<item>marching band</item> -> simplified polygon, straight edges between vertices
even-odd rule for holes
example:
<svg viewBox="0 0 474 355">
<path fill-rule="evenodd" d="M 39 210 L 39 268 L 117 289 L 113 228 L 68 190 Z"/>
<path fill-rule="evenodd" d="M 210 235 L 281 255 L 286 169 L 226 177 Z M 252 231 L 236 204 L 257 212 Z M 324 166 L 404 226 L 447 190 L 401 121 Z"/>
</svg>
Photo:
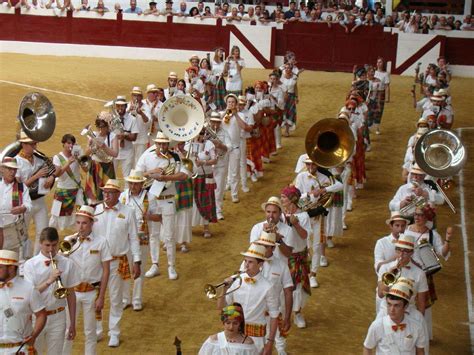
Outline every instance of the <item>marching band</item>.
<svg viewBox="0 0 474 355">
<path fill-rule="evenodd" d="M 0 321 L 6 331 L 0 334 L 0 348 L 8 353 L 35 348 L 41 353 L 70 354 L 76 333 L 76 320 L 81 313 L 84 320 L 85 354 L 95 354 L 97 342 L 103 337 L 102 315 L 107 291 L 110 297 L 108 347 L 120 347 L 120 322 L 125 308 L 143 311 L 143 288 L 148 279 L 159 275 L 160 241 L 166 251 L 169 280 L 178 280 L 176 244 L 183 253 L 190 250 L 192 227 L 203 226 L 203 237 L 211 238 L 211 224 L 224 219 L 224 191 L 229 188 L 232 202 L 239 203 L 239 182 L 244 193 L 249 191 L 247 180 L 257 181 L 263 174 L 264 167 L 282 146 L 281 135 L 288 136 L 296 129 L 299 93 L 297 82 L 299 73 L 293 53 L 288 53 L 282 68 L 271 73 L 268 80 L 242 90 L 242 75 L 245 65 L 237 46 L 224 61 L 222 49 L 216 50 L 211 69 L 209 57 L 204 63 L 193 55 L 183 81 L 172 71 L 168 77 L 168 88 L 162 89 L 153 84 L 146 85 L 146 99 L 140 87 L 132 87 L 130 102 L 121 95 L 108 104 L 110 111 L 100 112 L 94 122 L 96 131 L 89 124 L 81 133 L 89 142 L 82 152 L 72 134 L 62 136 L 62 150 L 51 159 L 37 150 L 43 132 L 21 132 L 14 149 L 9 145 L 2 153 L 0 191 Z M 380 134 L 384 105 L 390 98 L 390 76 L 384 69 L 383 59 L 379 58 L 375 67 L 355 68 L 353 82 L 341 110 L 333 118 L 320 121 L 307 132 L 306 153 L 299 157 L 293 182 L 262 204 L 263 220 L 250 228 L 248 246 L 239 272 L 206 292 L 216 300 L 225 331 L 208 337 L 198 354 L 271 354 L 274 346 L 279 354 L 286 354 L 286 339 L 293 320 L 297 328 L 307 327 L 303 310 L 314 289 L 320 287 L 317 277 L 321 267 L 327 267 L 326 247 L 335 247 L 334 239 L 346 230 L 345 213 L 353 208 L 352 199 L 366 184 L 365 154 L 371 150 L 370 133 Z M 429 341 L 433 338 L 431 309 L 436 299 L 433 276 L 440 268 L 439 257 L 449 259 L 452 228 L 447 229 L 444 239 L 440 234 L 434 207 L 446 201 L 438 180 L 452 177 L 458 170 L 436 176 L 433 159 L 420 160 L 420 147 L 426 133 L 446 130 L 452 126 L 454 117 L 447 90 L 425 80 L 421 84 L 426 97 L 415 106 L 423 112 L 407 148 L 404 167 L 406 180 L 389 203 L 390 218 L 386 221 L 391 233 L 378 240 L 374 253 L 376 275 L 376 318 L 370 327 L 363 346 L 366 354 L 429 353 Z M 49 223 L 45 197 L 52 189 L 54 194 Z M 35 226 L 35 243 L 30 247 L 27 231 L 32 221 Z M 77 232 L 60 241 L 58 231 L 73 229 Z M 21 294 L 21 302 L 13 302 L 17 294 Z M 443 144 L 444 135 L 434 136 Z M 437 150 L 436 154 L 457 153 Z M 463 150 L 458 140 L 455 149 Z"/>
</svg>

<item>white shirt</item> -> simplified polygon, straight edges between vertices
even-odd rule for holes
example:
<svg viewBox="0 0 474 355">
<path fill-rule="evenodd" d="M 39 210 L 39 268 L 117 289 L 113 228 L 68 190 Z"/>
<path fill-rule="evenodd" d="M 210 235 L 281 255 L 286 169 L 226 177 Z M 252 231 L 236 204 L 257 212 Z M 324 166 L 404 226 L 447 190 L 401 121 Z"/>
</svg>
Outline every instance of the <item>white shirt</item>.
<svg viewBox="0 0 474 355">
<path fill-rule="evenodd" d="M 148 119 L 148 121 L 144 123 L 143 117 L 137 113 L 135 117 L 132 115 L 135 119 L 137 134 L 137 138 L 132 144 L 148 144 L 148 134 L 150 130 L 152 120 L 151 115 L 151 106 L 146 106 L 146 100 L 142 100 L 142 104 L 141 109 L 142 111 Z"/>
<path fill-rule="evenodd" d="M 142 231 L 142 226 L 144 222 L 143 214 L 145 210 L 144 204 L 145 196 L 147 196 L 148 202 L 148 206 L 147 213 L 155 213 L 157 209 L 157 204 L 155 196 L 151 195 L 147 190 L 142 190 L 138 196 L 131 195 L 131 194 L 128 188 L 120 195 L 119 200 L 122 204 L 127 206 L 134 210 L 137 223 L 137 227 L 138 231 Z"/>
<path fill-rule="evenodd" d="M 390 83 L 390 75 L 389 73 L 385 71 L 386 72 L 378 71 L 379 70 L 375 71 L 375 77 L 379 79 L 380 81 L 379 91 L 380 90 L 385 90 L 385 89 Z"/>
<path fill-rule="evenodd" d="M 254 114 L 250 111 L 247 109 L 245 109 L 239 112 L 243 115 L 243 119 L 246 124 L 252 126 L 255 124 L 254 118 Z M 240 137 L 243 139 L 251 138 L 251 133 L 241 129 Z"/>
<path fill-rule="evenodd" d="M 231 116 L 229 123 L 225 123 L 223 119 L 221 124 L 221 128 L 225 130 L 228 134 L 230 138 L 231 144 L 231 150 L 235 149 L 240 147 L 240 138 L 242 129 L 240 127 L 237 121 L 237 116 L 241 118 L 241 119 L 245 121 L 245 117 L 243 116 L 245 115 L 240 112 L 235 113 Z M 224 111 L 222 112 L 221 113 L 221 117 L 225 117 L 225 111 Z"/>
<path fill-rule="evenodd" d="M 334 184 L 331 184 L 329 177 L 323 174 L 318 171 L 316 171 L 315 175 L 317 179 L 313 176 L 307 171 L 303 171 L 297 175 L 295 182 L 295 186 L 300 190 L 302 198 L 307 198 L 309 194 L 311 199 L 315 201 L 319 199 L 310 194 L 312 190 L 317 188 L 321 188 L 325 185 L 329 186 L 324 187 L 328 193 L 342 191 L 343 187 L 342 183 L 335 179 L 334 180 Z"/>
<path fill-rule="evenodd" d="M 68 258 L 75 264 L 74 268 L 79 276 L 80 283 L 84 282 L 92 284 L 101 281 L 103 272 L 102 263 L 108 261 L 112 260 L 112 256 L 109 247 L 105 238 L 99 235 L 95 235 L 92 233 L 88 236 L 91 240 L 85 239 L 81 244 L 78 240 L 72 249 L 73 253 Z"/>
<path fill-rule="evenodd" d="M 242 90 L 242 79 L 240 73 L 237 69 L 237 63 L 241 66 L 241 70 L 245 68 L 245 62 L 241 57 L 238 61 L 230 60 L 228 68 L 228 79 L 226 85 L 226 90 L 229 91 L 237 91 Z"/>
<path fill-rule="evenodd" d="M 242 280 L 242 284 L 240 288 L 226 296 L 226 303 L 229 305 L 235 302 L 240 303 L 243 309 L 246 323 L 265 325 L 266 323 L 265 313 L 268 312 L 271 318 L 277 318 L 279 315 L 279 304 L 278 297 L 271 283 L 260 273 L 253 277 L 257 281 L 254 283 L 249 283 L 244 281 L 245 277 L 250 277 L 246 273 L 242 273 L 241 276 Z M 237 288 L 239 284 L 238 278 L 230 287 L 228 292 L 229 292 Z"/>
<path fill-rule="evenodd" d="M 423 264 L 420 257 L 420 248 L 419 250 L 420 245 L 426 241 L 429 242 L 429 230 L 422 234 L 412 231 L 409 226 L 403 234 L 413 236 L 415 240 L 415 250 L 412 258 L 420 265 L 424 265 Z M 437 255 L 444 258 L 446 262 L 449 258 L 451 253 L 450 251 L 446 256 L 443 257 L 442 253 L 443 247 L 444 247 L 444 243 L 440 234 L 436 230 L 432 230 L 432 236 L 433 234 L 432 242 L 432 246 Z"/>
<path fill-rule="evenodd" d="M 288 239 L 290 244 L 293 248 L 293 253 L 298 253 L 304 251 L 307 247 L 307 239 L 301 238 L 294 226 L 290 226 L 285 223 L 290 229 L 290 233 Z M 294 214 L 298 219 L 301 226 L 307 233 L 308 239 L 311 233 L 312 233 L 311 220 L 307 212 L 299 212 Z M 289 219 L 288 222 L 289 224 Z"/>
<path fill-rule="evenodd" d="M 18 168 L 16 175 L 16 176 L 21 182 L 25 182 L 27 180 L 38 170 L 43 166 L 44 162 L 43 160 L 33 155 L 33 164 L 31 164 L 28 160 L 23 158 L 18 155 L 14 158 L 17 160 Z"/>
<path fill-rule="evenodd" d="M 280 79 L 285 86 L 287 90 L 288 93 L 293 94 L 295 93 L 295 89 L 297 82 L 297 77 L 298 76 L 294 75 L 290 78 L 286 78 L 284 74 Z"/>
<path fill-rule="evenodd" d="M 293 241 L 291 228 L 285 223 L 279 221 L 276 226 L 279 234 L 283 236 L 283 242 L 289 247 L 293 248 Z M 267 221 L 263 221 L 254 225 L 251 230 L 250 235 L 250 243 L 252 243 L 259 239 L 261 234 L 262 234 L 263 228 Z M 278 247 L 276 247 L 274 253 L 278 257 L 283 260 L 287 260 L 287 258 L 280 252 Z"/>
<path fill-rule="evenodd" d="M 400 204 L 405 198 L 414 194 L 413 191 L 414 188 L 412 183 L 408 181 L 408 183 L 401 186 L 397 191 L 395 195 L 392 199 L 389 204 L 389 209 L 392 211 L 399 211 L 401 207 L 400 208 Z M 432 189 L 427 185 L 427 184 L 423 183 L 419 185 L 423 190 L 428 192 L 429 198 L 428 196 L 428 201 L 432 204 L 443 204 L 444 200 L 443 196 L 438 192 Z"/>
<path fill-rule="evenodd" d="M 126 113 L 122 118 L 123 125 L 124 131 L 132 134 L 139 133 L 135 117 L 128 113 Z M 116 160 L 123 160 L 127 158 L 133 154 L 133 142 L 128 140 L 124 140 L 124 147 L 120 147 L 119 143 L 119 153 Z"/>
<path fill-rule="evenodd" d="M 192 149 L 198 149 L 193 152 L 191 156 L 196 156 L 201 161 L 207 161 L 215 159 L 217 155 L 214 143 L 207 139 L 204 143 L 192 143 L 194 148 Z M 203 165 L 198 167 L 195 163 L 194 165 L 194 169 L 193 173 L 200 175 L 204 175 L 211 174 L 213 171 L 212 166 L 208 165 Z M 185 148 L 187 151 L 190 147 L 190 145 L 186 144 Z"/>
<path fill-rule="evenodd" d="M 10 287 L 4 286 L 0 291 L 0 343 L 18 343 L 23 341 L 32 332 L 31 315 L 45 308 L 40 295 L 32 283 L 17 276 L 9 281 L 13 285 Z M 8 318 L 7 314 L 13 314 Z M 9 349 L 4 349 L 5 353 Z"/>
<path fill-rule="evenodd" d="M 396 255 L 394 243 L 398 240 L 392 235 L 394 234 L 390 234 L 377 240 L 374 251 L 374 265 L 375 271 L 377 274 L 377 269 L 380 263 L 386 261 L 395 257 Z"/>
<path fill-rule="evenodd" d="M 116 257 L 128 254 L 130 250 L 133 257 L 133 262 L 137 262 L 141 260 L 141 254 L 139 242 L 137 234 L 137 225 L 134 212 L 132 209 L 118 202 L 114 207 L 115 209 L 104 210 L 105 203 L 98 205 L 95 212 L 97 220 L 94 224 L 93 229 L 94 234 L 102 236 L 106 239 L 112 255 Z"/>
<path fill-rule="evenodd" d="M 363 345 L 368 349 L 372 349 L 376 348 L 376 355 L 394 355 L 398 353 L 400 355 L 416 355 L 416 348 L 425 348 L 427 345 L 428 339 L 426 339 L 425 332 L 422 325 L 408 317 L 404 317 L 402 324 L 406 324 L 406 328 L 402 331 L 401 329 L 394 331 L 391 326 L 396 324 L 387 316 L 379 318 L 372 322 Z"/>
<path fill-rule="evenodd" d="M 264 277 L 272 284 L 276 294 L 279 297 L 283 291 L 283 289 L 293 287 L 293 283 L 287 261 L 273 255 L 269 260 L 265 261 L 262 268 L 261 272 Z"/>
<path fill-rule="evenodd" d="M 156 153 L 156 149 L 150 149 L 145 151 L 139 159 L 136 165 L 136 169 L 145 172 L 147 172 L 157 168 L 165 168 L 171 164 L 176 164 L 174 172 L 176 173 L 182 172 L 187 173 L 186 169 L 182 165 L 180 161 L 176 161 L 174 157 L 169 153 L 169 160 L 161 156 Z M 176 193 L 175 184 L 171 182 L 170 184 L 167 184 L 167 188 L 162 191 L 162 195 L 175 195 Z"/>
<path fill-rule="evenodd" d="M 221 123 L 221 127 L 219 129 L 216 133 L 219 140 L 227 147 L 227 151 L 225 152 L 218 148 L 216 148 L 216 151 L 218 156 L 218 160 L 216 164 L 215 163 L 215 168 L 222 168 L 226 166 L 228 160 L 226 159 L 228 155 L 228 153 L 232 148 L 231 138 L 230 137 L 227 131 L 222 128 L 223 123 Z"/>
<path fill-rule="evenodd" d="M 271 86 L 271 83 L 269 83 L 269 87 L 270 87 L 269 93 L 272 98 L 271 99 L 272 104 L 281 110 L 283 110 L 285 105 L 285 94 L 286 88 L 281 85 L 276 86 L 276 85 Z"/>
<path fill-rule="evenodd" d="M 12 207 L 12 197 L 13 183 L 8 184 L 7 185 L 3 179 L 0 182 L 0 212 L 5 213 L 11 211 Z M 27 211 L 25 213 L 30 212 L 32 208 L 32 204 L 27 186 L 23 184 L 23 190 L 22 201 L 20 201 L 21 205 L 26 207 Z M 16 220 L 17 216 L 9 214 L 0 215 L 0 227 L 8 225 L 12 223 Z"/>
<path fill-rule="evenodd" d="M 61 176 L 57 178 L 57 188 L 64 189 L 75 189 L 79 188 L 78 184 L 72 179 L 66 171 Z M 53 157 L 53 164 L 57 167 L 62 168 L 62 166 L 66 165 L 69 159 L 61 152 Z M 76 160 L 69 167 L 73 175 L 79 184 L 81 180 L 80 167 Z M 59 157 L 60 156 L 63 158 L 64 162 L 62 163 Z"/>
<path fill-rule="evenodd" d="M 25 262 L 23 271 L 25 279 L 33 283 L 36 288 L 41 284 L 45 283 L 51 274 L 52 266 L 49 262 L 51 258 L 44 256 L 41 251 L 40 253 Z M 79 275 L 72 262 L 67 258 L 59 254 L 58 254 L 52 259 L 55 259 L 57 263 L 57 267 L 61 272 L 61 281 L 65 288 L 72 288 L 80 284 Z M 66 299 L 58 299 L 53 295 L 56 288 L 56 283 L 54 282 L 43 291 L 40 293 L 42 302 L 43 302 L 47 310 L 55 310 L 61 307 L 66 307 L 67 304 Z"/>
<path fill-rule="evenodd" d="M 218 63 L 213 60 L 212 63 L 212 74 L 215 76 L 219 76 L 223 73 L 225 64 L 225 62 L 221 61 L 223 62 Z"/>
<path fill-rule="evenodd" d="M 111 132 L 107 134 L 109 135 L 103 136 L 99 136 L 98 132 L 94 131 L 95 136 L 96 138 L 94 139 L 101 143 L 104 143 L 107 147 L 112 148 L 113 148 L 113 142 L 116 137 L 115 133 Z M 99 162 L 104 162 L 98 158 L 94 153 L 92 156 L 92 158 L 93 160 Z"/>
</svg>

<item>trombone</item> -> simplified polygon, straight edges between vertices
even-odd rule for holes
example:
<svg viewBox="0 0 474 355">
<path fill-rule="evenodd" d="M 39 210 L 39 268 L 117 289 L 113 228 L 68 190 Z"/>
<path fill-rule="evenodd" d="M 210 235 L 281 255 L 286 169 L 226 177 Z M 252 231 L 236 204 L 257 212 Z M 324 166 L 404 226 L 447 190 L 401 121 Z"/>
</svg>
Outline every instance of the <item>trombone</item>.
<svg viewBox="0 0 474 355">
<path fill-rule="evenodd" d="M 229 277 L 233 278 L 232 279 L 232 283 L 225 281 L 216 285 L 208 284 L 205 285 L 204 290 L 205 294 L 208 299 L 215 299 L 223 297 L 229 294 L 234 292 L 240 288 L 242 284 L 242 280 L 241 275 L 244 271 L 238 271 Z M 224 287 L 229 285 L 233 283 L 233 282 L 238 279 L 239 283 L 238 287 L 230 291 L 225 292 Z M 220 295 L 218 295 L 220 287 L 223 290 Z"/>
<path fill-rule="evenodd" d="M 55 282 L 55 289 L 53 294 L 55 298 L 59 299 L 63 299 L 67 297 L 69 295 L 69 291 L 63 284 L 60 276 L 58 276 Z M 57 263 L 57 261 L 53 259 L 52 253 L 50 251 L 49 255 L 50 261 L 51 267 L 52 265 L 53 270 L 58 270 Z"/>
</svg>

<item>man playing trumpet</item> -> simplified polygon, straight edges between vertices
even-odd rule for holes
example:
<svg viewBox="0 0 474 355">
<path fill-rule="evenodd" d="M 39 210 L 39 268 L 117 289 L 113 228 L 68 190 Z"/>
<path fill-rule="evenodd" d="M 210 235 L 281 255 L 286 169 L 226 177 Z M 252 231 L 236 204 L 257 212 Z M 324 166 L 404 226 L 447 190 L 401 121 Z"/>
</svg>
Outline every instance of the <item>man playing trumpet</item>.
<svg viewBox="0 0 474 355">
<path fill-rule="evenodd" d="M 83 205 L 76 213 L 76 225 L 77 233 L 64 239 L 73 245 L 69 253 L 69 259 L 74 263 L 74 269 L 78 275 L 80 283 L 74 289 L 76 293 L 76 320 L 82 308 L 83 314 L 85 341 L 85 354 L 95 354 L 97 342 L 96 325 L 96 319 L 101 317 L 101 313 L 104 306 L 106 292 L 110 270 L 110 262 L 112 258 L 109 247 L 105 238 L 99 235 L 94 234 L 92 230 L 95 219 L 94 215 L 95 211 L 93 207 Z M 64 342 L 63 354 L 70 354 L 72 350 L 73 341 L 68 339 Z"/>
<path fill-rule="evenodd" d="M 62 354 L 66 334 L 68 340 L 74 340 L 76 333 L 76 298 L 74 288 L 80 284 L 79 276 L 75 269 L 72 261 L 58 253 L 59 236 L 56 229 L 51 227 L 44 228 L 40 235 L 40 253 L 26 262 L 24 266 L 24 278 L 32 283 L 40 294 L 43 302 L 46 308 L 46 313 L 48 318 L 47 323 L 43 330 L 37 339 L 37 348 L 40 353 L 55 354 Z M 66 333 L 66 316 L 65 307 L 68 306 L 69 316 L 69 326 Z M 56 294 L 62 287 L 66 297 L 59 298 Z"/>
</svg>

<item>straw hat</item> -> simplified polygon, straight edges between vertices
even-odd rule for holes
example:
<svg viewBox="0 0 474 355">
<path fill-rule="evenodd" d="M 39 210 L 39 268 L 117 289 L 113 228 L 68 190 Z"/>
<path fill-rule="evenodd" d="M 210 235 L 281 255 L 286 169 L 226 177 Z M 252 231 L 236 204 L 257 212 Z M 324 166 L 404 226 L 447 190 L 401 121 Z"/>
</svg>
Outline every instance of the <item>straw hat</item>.
<svg viewBox="0 0 474 355">
<path fill-rule="evenodd" d="M 124 179 L 129 182 L 133 182 L 138 183 L 146 181 L 146 179 L 143 175 L 143 172 L 138 170 L 132 169 L 131 170 L 129 176 Z"/>
<path fill-rule="evenodd" d="M 227 102 L 227 100 L 229 97 L 233 97 L 236 101 L 237 102 L 238 102 L 238 98 L 237 95 L 231 93 L 231 94 L 226 95 L 224 99 L 225 102 Z"/>
<path fill-rule="evenodd" d="M 154 84 L 149 84 L 148 86 L 147 84 L 146 92 L 148 93 L 152 92 L 156 92 L 158 91 L 158 87 Z"/>
<path fill-rule="evenodd" d="M 115 105 L 127 105 L 126 97 L 124 96 L 117 96 L 116 100 L 115 101 Z"/>
<path fill-rule="evenodd" d="M 141 88 L 137 86 L 136 86 L 132 88 L 131 94 L 139 95 L 143 95 L 143 93 Z"/>
<path fill-rule="evenodd" d="M 168 78 L 170 78 L 177 79 L 178 77 L 176 73 L 177 72 L 170 72 L 168 76 Z"/>
<path fill-rule="evenodd" d="M 426 175 L 426 173 L 420 168 L 416 162 L 413 164 L 410 169 L 410 173 L 415 174 Z"/>
<path fill-rule="evenodd" d="M 316 164 L 316 163 L 312 161 L 309 157 L 308 155 L 304 160 L 303 162 L 306 164 L 312 164 L 312 163 Z"/>
<path fill-rule="evenodd" d="M 189 59 L 189 61 L 191 61 L 195 59 L 200 60 L 199 56 L 197 54 L 193 54 Z"/>
<path fill-rule="evenodd" d="M 275 246 L 276 244 L 276 234 L 274 233 L 268 233 L 264 231 L 262 231 L 258 240 L 257 239 L 254 243 L 262 245 L 271 246 Z"/>
<path fill-rule="evenodd" d="M 396 282 L 389 290 L 387 294 L 402 298 L 403 299 L 409 302 L 411 298 L 412 293 L 412 289 L 406 283 L 402 282 Z"/>
<path fill-rule="evenodd" d="M 409 220 L 406 219 L 401 216 L 399 211 L 391 211 L 391 216 L 390 218 L 386 220 L 386 224 L 389 225 L 393 222 L 396 221 L 404 221 L 407 223 L 409 223 Z"/>
<path fill-rule="evenodd" d="M 154 138 L 154 142 L 159 143 L 170 143 L 170 139 L 162 132 L 160 130 L 157 134 L 155 140 Z"/>
<path fill-rule="evenodd" d="M 76 217 L 79 216 L 84 216 L 89 218 L 94 221 L 96 220 L 95 215 L 95 208 L 92 206 L 84 205 L 83 204 L 77 212 L 76 210 Z"/>
<path fill-rule="evenodd" d="M 404 249 L 412 250 L 414 249 L 415 241 L 413 236 L 402 234 L 400 234 L 398 239 L 394 245 L 396 247 Z"/>
<path fill-rule="evenodd" d="M 239 97 L 238 95 L 238 104 L 245 104 L 247 103 L 247 99 L 246 96 L 244 96 L 240 95 Z"/>
<path fill-rule="evenodd" d="M 2 162 L 1 166 L 10 168 L 14 169 L 18 169 L 18 165 L 16 159 L 11 157 L 5 157 Z"/>
<path fill-rule="evenodd" d="M 18 253 L 8 250 L 0 250 L 0 265 L 11 265 L 18 266 L 18 259 L 19 261 Z"/>
<path fill-rule="evenodd" d="M 101 190 L 111 189 L 116 190 L 120 192 L 121 190 L 119 182 L 117 179 L 109 179 L 104 186 L 99 189 L 103 189 Z"/>
<path fill-rule="evenodd" d="M 210 117 L 210 121 L 222 122 L 222 120 L 221 116 L 218 112 L 212 111 Z"/>
<path fill-rule="evenodd" d="M 240 254 L 244 256 L 255 258 L 263 260 L 267 260 L 269 259 L 265 257 L 266 251 L 266 250 L 265 246 L 253 243 L 252 243 L 246 252 L 241 252 Z"/>
<path fill-rule="evenodd" d="M 19 137 L 18 142 L 23 143 L 34 143 L 35 141 L 26 135 L 26 134 L 22 129 L 20 132 L 20 139 Z"/>
<path fill-rule="evenodd" d="M 420 118 L 419 118 L 417 122 L 416 127 L 420 127 L 422 125 L 428 126 L 428 122 L 426 118 L 422 117 Z"/>
<path fill-rule="evenodd" d="M 271 196 L 267 201 L 261 205 L 262 208 L 265 212 L 266 207 L 269 205 L 274 205 L 278 207 L 279 207 L 280 210 L 283 210 L 283 208 L 281 204 L 280 198 L 279 198 L 275 196 Z"/>
</svg>

